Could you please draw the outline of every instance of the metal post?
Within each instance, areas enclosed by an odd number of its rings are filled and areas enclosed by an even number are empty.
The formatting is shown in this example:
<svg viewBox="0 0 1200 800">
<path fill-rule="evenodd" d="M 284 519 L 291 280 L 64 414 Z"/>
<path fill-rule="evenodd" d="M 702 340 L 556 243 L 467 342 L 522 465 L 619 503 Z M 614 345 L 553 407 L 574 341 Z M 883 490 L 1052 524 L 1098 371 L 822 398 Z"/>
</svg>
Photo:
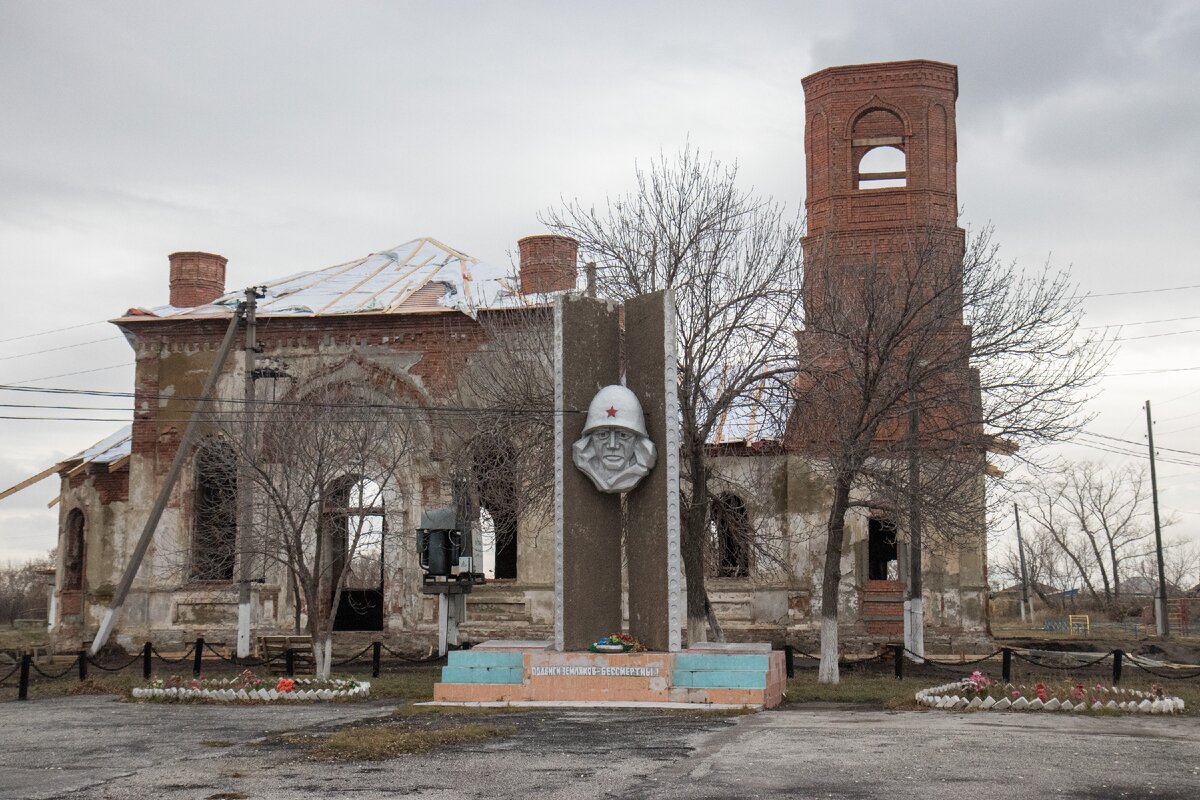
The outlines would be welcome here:
<svg viewBox="0 0 1200 800">
<path fill-rule="evenodd" d="M 1118 649 L 1113 651 L 1113 685 L 1115 686 L 1119 684 L 1122 676 L 1123 658 L 1124 654 L 1122 650 Z"/>
<path fill-rule="evenodd" d="M 909 449 L 908 471 L 909 509 L 909 586 L 908 597 L 905 603 L 905 645 L 913 656 L 919 660 L 924 658 L 924 631 L 922 573 L 922 547 L 920 501 L 919 430 L 919 405 L 915 387 L 909 387 L 908 445 Z"/>
<path fill-rule="evenodd" d="M 1167 615 L 1167 589 L 1166 584 L 1158 498 L 1151 404 L 1148 399 L 1145 403 L 1150 464 L 1151 487 L 1159 586 L 1159 591 L 1156 606 L 1157 634 L 1164 638 L 1169 637 L 1169 625 Z"/>
<path fill-rule="evenodd" d="M 190 455 L 191 445 L 196 433 L 201 414 L 208 399 L 214 392 L 218 378 L 234 341 L 241 314 L 240 307 L 233 315 L 218 353 L 195 407 L 177 447 L 175 455 L 131 557 L 109 607 L 106 611 L 90 649 L 91 654 L 95 655 L 103 648 L 114 626 L 117 614 L 124 602 L 142 562 L 158 523 L 170 497 L 172 490 L 182 470 L 184 462 Z"/>
<path fill-rule="evenodd" d="M 450 611 L 449 606 L 448 594 L 444 592 L 437 594 L 438 600 L 438 656 L 446 656 L 448 648 L 449 618 Z"/>
<path fill-rule="evenodd" d="M 288 677 L 293 677 L 295 673 L 295 661 L 294 650 L 290 647 L 288 647 L 285 652 L 285 672 Z"/>
<path fill-rule="evenodd" d="M 87 651 L 84 649 L 79 650 L 77 655 L 79 680 L 82 682 L 87 680 L 88 674 Z"/>
<path fill-rule="evenodd" d="M 196 638 L 194 647 L 193 668 L 193 675 L 198 678 L 200 676 L 202 667 L 202 658 L 204 646 L 204 637 Z"/>
<path fill-rule="evenodd" d="M 795 673 L 794 664 L 794 650 L 793 646 L 789 644 L 785 644 L 784 646 L 786 677 L 793 678 Z"/>
<path fill-rule="evenodd" d="M 257 287 L 250 287 L 245 290 L 244 310 L 246 325 L 244 345 L 244 364 L 242 450 L 238 463 L 237 497 L 239 518 L 237 531 L 239 596 L 236 654 L 239 660 L 249 657 L 252 623 L 252 593 L 250 567 L 251 542 L 250 535 L 253 520 L 252 475 L 249 460 L 254 449 L 255 359 L 257 353 L 256 324 Z"/>
<path fill-rule="evenodd" d="M 1026 563 L 1021 532 L 1019 506 L 1014 502 L 1014 510 L 1019 557 L 1021 589 L 1021 603 L 1020 614 L 1022 622 L 1026 621 L 1026 611 L 1028 607 L 1030 621 L 1032 621 L 1032 610 L 1030 603 L 1028 589 L 1028 580 L 1026 568 Z"/>
<path fill-rule="evenodd" d="M 1012 677 L 1012 650 L 1009 648 L 1002 648 L 1002 680 L 1006 683 L 1011 683 Z"/>
<path fill-rule="evenodd" d="M 148 641 L 144 644 L 142 653 L 143 667 L 143 678 L 148 681 L 152 675 L 152 643 Z"/>
<path fill-rule="evenodd" d="M 379 641 L 374 641 L 372 647 L 372 676 L 377 678 L 380 674 L 381 668 L 381 657 L 382 643 Z"/>
<path fill-rule="evenodd" d="M 896 679 L 903 679 L 904 646 L 900 644 L 893 645 L 894 655 L 894 670 Z"/>
<path fill-rule="evenodd" d="M 31 661 L 31 655 L 27 653 L 22 655 L 19 678 L 18 696 L 18 700 L 23 701 L 28 700 L 28 694 L 29 680 Z"/>
</svg>

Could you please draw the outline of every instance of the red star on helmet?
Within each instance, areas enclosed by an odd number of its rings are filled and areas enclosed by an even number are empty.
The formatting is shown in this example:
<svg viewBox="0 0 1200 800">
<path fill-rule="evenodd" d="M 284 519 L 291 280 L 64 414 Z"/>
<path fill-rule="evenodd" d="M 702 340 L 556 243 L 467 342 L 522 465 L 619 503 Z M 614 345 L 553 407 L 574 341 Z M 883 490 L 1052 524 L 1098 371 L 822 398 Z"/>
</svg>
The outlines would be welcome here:
<svg viewBox="0 0 1200 800">
<path fill-rule="evenodd" d="M 617 408 L 610 406 L 606 411 L 608 417 L 613 418 L 617 417 Z"/>
</svg>

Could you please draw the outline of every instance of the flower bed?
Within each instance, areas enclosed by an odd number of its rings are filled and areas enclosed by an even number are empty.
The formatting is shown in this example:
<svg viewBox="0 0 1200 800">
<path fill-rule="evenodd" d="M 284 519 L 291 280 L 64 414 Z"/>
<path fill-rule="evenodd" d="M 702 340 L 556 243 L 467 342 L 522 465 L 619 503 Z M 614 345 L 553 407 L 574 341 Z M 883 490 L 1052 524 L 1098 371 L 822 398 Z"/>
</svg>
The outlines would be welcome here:
<svg viewBox="0 0 1200 800">
<path fill-rule="evenodd" d="M 134 688 L 132 694 L 133 698 L 166 701 L 200 700 L 218 702 L 269 702 L 276 701 L 307 702 L 341 699 L 365 698 L 369 695 L 370 683 L 349 679 L 322 680 L 298 678 L 260 678 L 249 669 L 235 677 L 222 679 L 186 678 L 177 675 L 151 681 L 150 686 Z"/>
<path fill-rule="evenodd" d="M 970 677 L 917 692 L 915 700 L 922 705 L 945 710 L 1016 711 L 1063 711 L 1074 712 L 1107 710 L 1131 713 L 1168 714 L 1183 712 L 1185 705 L 1181 698 L 1167 695 L 1157 683 L 1147 692 L 1095 684 L 1090 688 L 1081 683 L 1046 684 L 1038 683 L 1030 687 L 994 682 L 977 670 Z"/>
</svg>

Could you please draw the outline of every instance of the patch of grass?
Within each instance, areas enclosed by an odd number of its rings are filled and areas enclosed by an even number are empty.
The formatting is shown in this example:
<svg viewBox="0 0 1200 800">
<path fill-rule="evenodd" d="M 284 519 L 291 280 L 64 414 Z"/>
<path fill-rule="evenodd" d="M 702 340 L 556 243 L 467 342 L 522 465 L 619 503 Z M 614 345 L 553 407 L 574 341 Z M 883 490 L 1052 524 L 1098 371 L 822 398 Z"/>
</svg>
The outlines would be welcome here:
<svg viewBox="0 0 1200 800">
<path fill-rule="evenodd" d="M 819 684 L 814 673 L 802 673 L 788 681 L 785 702 L 789 704 L 810 702 L 849 703 L 888 709 L 921 709 L 915 700 L 916 691 L 934 684 L 927 678 L 909 678 L 898 680 L 891 676 L 845 675 L 838 684 Z"/>
<path fill-rule="evenodd" d="M 391 759 L 402 755 L 425 752 L 445 746 L 483 740 L 511 734 L 514 728 L 471 723 L 435 729 L 411 730 L 389 725 L 373 725 L 348 728 L 321 739 L 308 739 L 310 752 L 315 758 L 344 761 L 370 761 Z"/>
<path fill-rule="evenodd" d="M 217 748 L 224 747 L 229 747 L 234 745 L 234 742 L 228 740 L 218 739 L 209 739 L 207 740 L 203 740 L 199 743 L 204 746 Z"/>
<path fill-rule="evenodd" d="M 208 796 L 205 800 L 249 800 L 250 795 L 240 792 L 233 791 L 235 792 L 219 792 Z"/>
<path fill-rule="evenodd" d="M 392 673 L 385 673 L 376 678 L 359 676 L 359 680 L 365 680 L 371 683 L 370 697 L 377 699 L 414 700 L 430 700 L 433 696 L 433 686 L 440 678 L 440 667 L 428 667 Z"/>
<path fill-rule="evenodd" d="M 393 716 L 402 718 L 413 717 L 446 717 L 469 716 L 482 716 L 517 713 L 531 709 L 527 707 L 489 706 L 427 706 L 408 703 L 396 707 L 393 711 Z"/>
</svg>

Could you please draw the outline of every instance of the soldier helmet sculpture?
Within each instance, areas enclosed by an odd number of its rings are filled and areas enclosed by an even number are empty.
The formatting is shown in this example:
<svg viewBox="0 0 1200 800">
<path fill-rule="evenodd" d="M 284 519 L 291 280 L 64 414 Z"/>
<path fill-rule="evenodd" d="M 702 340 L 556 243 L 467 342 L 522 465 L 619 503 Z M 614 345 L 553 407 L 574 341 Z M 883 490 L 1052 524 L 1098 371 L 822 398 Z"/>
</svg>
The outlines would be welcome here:
<svg viewBox="0 0 1200 800">
<path fill-rule="evenodd" d="M 573 460 L 576 466 L 591 479 L 598 491 L 609 493 L 622 493 L 634 488 L 656 464 L 656 448 L 648 436 L 641 406 L 636 396 L 624 386 L 610 385 L 601 388 L 590 403 L 582 437 L 573 445 Z"/>
</svg>

